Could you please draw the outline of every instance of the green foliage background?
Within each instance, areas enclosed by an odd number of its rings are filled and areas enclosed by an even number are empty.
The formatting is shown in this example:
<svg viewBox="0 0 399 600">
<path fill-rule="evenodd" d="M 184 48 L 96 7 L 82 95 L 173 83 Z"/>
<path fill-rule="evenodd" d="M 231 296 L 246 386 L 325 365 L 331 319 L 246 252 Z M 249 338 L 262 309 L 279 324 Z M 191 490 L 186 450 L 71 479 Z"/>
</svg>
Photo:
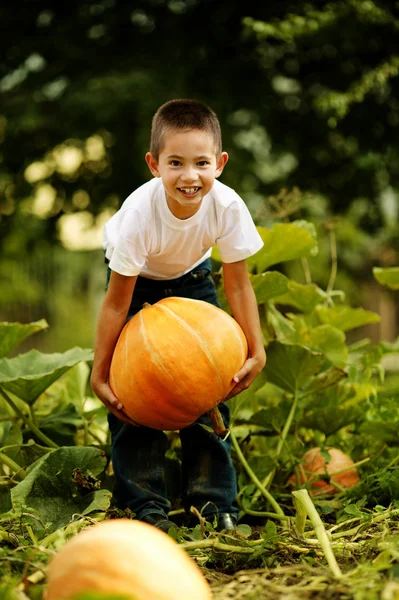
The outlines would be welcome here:
<svg viewBox="0 0 399 600">
<path fill-rule="evenodd" d="M 398 126 L 399 122 L 397 37 L 399 14 L 397 2 L 362 0 L 318 2 L 233 2 L 226 0 L 85 0 L 66 4 L 18 0 L 0 7 L 1 44 L 4 49 L 0 65 L 0 287 L 0 319 L 28 322 L 45 317 L 52 326 L 41 342 L 43 348 L 62 351 L 77 342 L 84 346 L 92 344 L 95 315 L 105 283 L 101 249 L 64 250 L 59 229 L 64 217 L 76 214 L 86 217 L 85 226 L 100 225 L 99 214 L 117 209 L 131 191 L 151 176 L 144 161 L 152 115 L 161 103 L 176 97 L 196 97 L 210 104 L 219 115 L 230 160 L 223 175 L 223 182 L 234 187 L 247 203 L 257 224 L 266 227 L 295 218 L 311 220 L 318 229 L 335 219 L 337 252 L 340 264 L 338 284 L 356 305 L 362 298 L 361 282 L 372 280 L 371 267 L 391 267 L 398 264 Z M 332 248 L 326 236 L 320 236 L 320 250 L 310 262 L 312 280 L 327 288 Z M 81 152 L 75 169 L 65 170 L 56 157 L 67 150 Z M 37 196 L 49 184 L 54 197 L 46 209 L 37 210 Z M 281 268 L 287 274 L 306 282 L 297 264 L 288 263 Z M 29 167 L 38 162 L 47 166 L 41 175 L 29 176 Z M 103 154 L 89 151 L 93 139 L 101 142 Z"/>
</svg>

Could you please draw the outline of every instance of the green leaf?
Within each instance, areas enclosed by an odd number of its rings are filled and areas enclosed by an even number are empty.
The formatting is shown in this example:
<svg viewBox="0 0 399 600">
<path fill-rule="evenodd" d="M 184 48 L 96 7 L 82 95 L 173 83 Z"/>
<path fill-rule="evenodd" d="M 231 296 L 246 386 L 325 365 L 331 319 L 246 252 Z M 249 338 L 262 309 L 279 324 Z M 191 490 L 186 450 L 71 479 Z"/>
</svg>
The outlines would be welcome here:
<svg viewBox="0 0 399 600">
<path fill-rule="evenodd" d="M 25 467 L 28 463 L 19 459 L 20 452 L 23 445 L 23 436 L 21 428 L 17 423 L 11 421 L 7 421 L 0 424 L 0 444 L 1 452 L 12 459 L 18 464 Z M 38 459 L 37 455 L 34 460 Z"/>
<path fill-rule="evenodd" d="M 306 391 L 307 394 L 314 393 L 318 392 L 334 385 L 348 376 L 343 370 L 333 367 L 325 371 L 324 371 L 314 377 L 311 381 L 309 386 L 307 386 Z"/>
<path fill-rule="evenodd" d="M 247 259 L 248 268 L 251 272 L 256 268 L 257 273 L 261 273 L 266 270 L 269 266 L 286 261 L 297 259 L 303 257 L 315 256 L 318 252 L 317 237 L 315 228 L 312 223 L 305 221 L 295 221 L 291 223 L 277 223 L 270 229 L 262 227 L 257 228 L 264 242 L 264 246 L 254 256 Z"/>
<path fill-rule="evenodd" d="M 248 389 L 243 391 L 239 394 L 233 397 L 227 401 L 231 414 L 231 420 L 233 421 L 238 415 L 240 410 L 245 406 L 249 404 L 250 405 L 253 398 L 257 390 L 258 390 L 265 384 L 267 379 L 266 374 L 264 370 L 262 370 Z"/>
<path fill-rule="evenodd" d="M 18 446 L 14 448 L 9 448 L 3 449 L 4 453 L 14 459 L 16 463 L 26 469 L 30 465 L 36 461 L 43 456 L 49 453 L 49 448 L 36 443 L 30 438 L 27 443 L 22 443 Z"/>
<path fill-rule="evenodd" d="M 312 407 L 312 410 L 307 411 L 303 418 L 298 421 L 299 426 L 319 431 L 328 436 L 334 434 L 342 428 L 353 423 L 361 417 L 362 411 L 356 406 L 345 409 L 332 404 L 327 404 L 324 396 L 319 399 L 319 404 Z"/>
<path fill-rule="evenodd" d="M 288 278 L 284 275 L 276 271 L 270 271 L 254 275 L 250 275 L 250 280 L 256 296 L 258 304 L 261 304 L 269 300 L 280 296 L 288 290 Z"/>
<path fill-rule="evenodd" d="M 263 480 L 269 473 L 275 469 L 277 465 L 276 462 L 270 454 L 264 455 L 252 456 L 248 459 L 248 463 L 250 467 L 255 474 L 259 478 L 257 479 Z"/>
<path fill-rule="evenodd" d="M 14 394 L 29 404 L 33 404 L 36 399 L 56 380 L 65 372 L 81 361 L 89 361 L 93 359 L 93 352 L 89 349 L 82 349 L 77 346 L 63 353 L 44 354 L 36 350 L 32 350 L 26 353 L 10 359 L 4 358 L 0 360 L 0 386 L 4 389 Z"/>
<path fill-rule="evenodd" d="M 44 318 L 38 321 L 24 324 L 18 322 L 14 323 L 8 322 L 0 322 L 0 358 L 6 357 L 11 351 L 14 348 L 25 339 L 35 333 L 48 328 L 48 324 Z"/>
<path fill-rule="evenodd" d="M 331 325 L 323 325 L 310 330 L 310 345 L 313 349 L 320 350 L 329 361 L 338 368 L 343 368 L 347 365 L 348 359 L 348 349 L 345 342 L 345 335 L 340 330 L 330 326 Z"/>
<path fill-rule="evenodd" d="M 267 325 L 272 328 L 275 333 L 275 336 L 281 341 L 287 341 L 289 344 L 293 338 L 295 334 L 295 328 L 291 320 L 287 318 L 275 307 L 273 303 L 268 303 L 267 308 L 267 312 L 266 316 L 267 320 Z"/>
<path fill-rule="evenodd" d="M 73 403 L 78 411 L 81 411 L 83 405 L 86 399 L 86 392 L 88 380 L 90 373 L 90 368 L 86 362 L 81 361 L 65 373 L 46 390 L 46 395 L 51 401 L 51 405 Z"/>
<path fill-rule="evenodd" d="M 317 306 L 315 311 L 321 323 L 331 325 L 345 332 L 349 330 L 369 324 L 380 322 L 380 316 L 376 313 L 360 308 L 352 308 L 348 306 L 339 306 L 333 307 Z"/>
<path fill-rule="evenodd" d="M 345 342 L 345 334 L 340 330 L 329 325 L 322 325 L 315 327 L 309 326 L 306 320 L 301 316 L 289 315 L 292 320 L 295 330 L 292 334 L 285 336 L 285 341 L 289 343 L 294 343 L 306 346 L 313 350 L 322 352 L 326 359 L 339 368 L 344 368 L 348 360 L 348 349 Z"/>
<path fill-rule="evenodd" d="M 389 288 L 393 290 L 399 290 L 399 267 L 384 268 L 374 267 L 373 270 L 373 274 L 375 278 L 380 284 Z"/>
<path fill-rule="evenodd" d="M 299 426 L 320 431 L 326 435 L 331 435 L 340 429 L 356 421 L 363 416 L 364 412 L 363 408 L 359 406 L 361 398 L 357 399 L 355 386 L 341 382 L 319 392 L 309 399 L 307 397 L 307 404 L 302 417 L 298 422 Z"/>
<path fill-rule="evenodd" d="M 274 340 L 267 348 L 267 362 L 265 368 L 266 376 L 270 382 L 287 391 L 294 394 L 309 385 L 311 379 L 320 371 L 321 367 L 324 362 L 324 358 L 322 354 L 308 350 L 302 346 L 285 344 Z"/>
<path fill-rule="evenodd" d="M 38 423 L 40 430 L 51 438 L 58 445 L 73 445 L 75 440 L 77 429 L 83 425 L 82 417 L 78 414 L 75 405 L 69 402 L 69 404 L 59 406 L 48 415 L 40 420 Z"/>
<path fill-rule="evenodd" d="M 23 511 L 28 507 L 38 513 L 44 522 L 51 523 L 50 531 L 54 531 L 70 522 L 74 514 L 87 514 L 95 510 L 105 510 L 110 506 L 111 494 L 108 490 L 97 490 L 93 491 L 81 490 L 74 481 L 74 472 L 77 468 L 84 477 L 93 478 L 98 476 L 104 471 L 106 464 L 105 454 L 100 449 L 93 447 L 62 447 L 47 454 L 31 465 L 24 480 L 11 490 L 13 509 L 17 511 Z"/>
<path fill-rule="evenodd" d="M 275 304 L 280 304 L 292 306 L 305 313 L 311 313 L 318 304 L 324 301 L 326 295 L 324 291 L 315 284 L 302 284 L 292 280 L 288 280 L 288 284 L 287 291 L 280 296 L 272 298 Z"/>
<path fill-rule="evenodd" d="M 280 428 L 275 422 L 276 413 L 276 409 L 273 407 L 269 407 L 267 408 L 263 408 L 253 414 L 248 421 L 248 423 L 257 425 L 266 431 L 270 433 L 276 433 Z"/>
</svg>

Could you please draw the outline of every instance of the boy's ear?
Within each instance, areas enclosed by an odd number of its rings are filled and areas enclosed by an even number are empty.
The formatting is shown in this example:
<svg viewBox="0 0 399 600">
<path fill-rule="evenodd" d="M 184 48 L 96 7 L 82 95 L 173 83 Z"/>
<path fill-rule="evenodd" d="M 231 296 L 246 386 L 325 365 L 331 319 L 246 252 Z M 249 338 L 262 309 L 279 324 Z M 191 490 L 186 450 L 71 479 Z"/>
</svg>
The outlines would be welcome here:
<svg viewBox="0 0 399 600">
<path fill-rule="evenodd" d="M 150 152 L 146 152 L 145 159 L 147 163 L 152 174 L 156 177 L 160 177 L 160 174 L 158 168 L 158 163 Z"/>
<path fill-rule="evenodd" d="M 224 167 L 228 161 L 229 157 L 227 152 L 222 152 L 220 156 L 217 161 L 216 170 L 216 177 L 219 177 L 223 171 Z"/>
</svg>

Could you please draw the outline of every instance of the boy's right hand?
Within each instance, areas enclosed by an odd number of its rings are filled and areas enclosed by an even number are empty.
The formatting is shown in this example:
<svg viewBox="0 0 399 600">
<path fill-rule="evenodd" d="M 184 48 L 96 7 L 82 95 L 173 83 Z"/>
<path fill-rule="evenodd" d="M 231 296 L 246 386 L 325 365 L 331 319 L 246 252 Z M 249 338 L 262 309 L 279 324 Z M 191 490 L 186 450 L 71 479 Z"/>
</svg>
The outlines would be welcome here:
<svg viewBox="0 0 399 600">
<path fill-rule="evenodd" d="M 96 383 L 92 381 L 91 386 L 96 396 L 101 400 L 108 410 L 114 414 L 118 419 L 124 422 L 134 426 L 138 426 L 138 424 L 131 419 L 127 414 L 122 404 L 115 395 L 112 390 L 110 386 L 107 382 L 100 383 Z"/>
</svg>

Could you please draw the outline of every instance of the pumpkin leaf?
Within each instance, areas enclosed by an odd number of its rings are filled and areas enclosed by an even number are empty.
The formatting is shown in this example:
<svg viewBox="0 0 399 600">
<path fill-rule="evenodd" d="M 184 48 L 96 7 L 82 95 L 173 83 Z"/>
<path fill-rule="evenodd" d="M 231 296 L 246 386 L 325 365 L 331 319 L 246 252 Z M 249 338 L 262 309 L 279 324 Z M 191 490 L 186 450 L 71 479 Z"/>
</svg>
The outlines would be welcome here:
<svg viewBox="0 0 399 600">
<path fill-rule="evenodd" d="M 247 422 L 251 424 L 257 425 L 262 428 L 266 432 L 271 433 L 275 433 L 280 431 L 280 420 L 276 414 L 276 409 L 273 407 L 269 407 L 267 408 L 263 408 L 253 414 Z"/>
<path fill-rule="evenodd" d="M 276 468 L 277 464 L 276 462 L 270 454 L 265 455 L 253 456 L 249 458 L 248 463 L 253 472 L 256 474 L 259 479 L 263 479 L 272 471 Z"/>
<path fill-rule="evenodd" d="M 289 344 L 293 338 L 295 334 L 295 328 L 291 320 L 286 317 L 278 310 L 276 308 L 273 303 L 268 303 L 267 308 L 267 312 L 266 317 L 267 321 L 267 325 L 272 328 L 275 333 L 275 336 L 281 341 L 287 341 Z"/>
<path fill-rule="evenodd" d="M 68 403 L 69 404 L 59 406 L 49 414 L 40 420 L 39 424 L 40 430 L 51 438 L 58 445 L 73 445 L 77 429 L 83 425 L 82 417 L 78 414 L 74 404 Z"/>
<path fill-rule="evenodd" d="M 311 332 L 311 347 L 322 352 L 327 359 L 335 366 L 342 369 L 347 365 L 348 359 L 348 349 L 345 342 L 345 336 L 342 331 L 328 325 L 323 325 L 313 329 Z"/>
<path fill-rule="evenodd" d="M 111 492 L 101 489 L 90 491 L 82 490 L 74 480 L 74 473 L 78 469 L 80 473 L 91 481 L 101 474 L 104 470 L 106 465 L 106 456 L 99 448 L 74 446 L 58 448 L 45 455 L 30 466 L 24 480 L 11 489 L 12 508 L 17 511 L 23 511 L 28 507 L 38 513 L 42 521 L 49 523 L 49 530 L 53 531 L 68 524 L 75 513 L 86 514 L 96 510 L 105 510 L 110 506 Z"/>
<path fill-rule="evenodd" d="M 273 341 L 267 348 L 267 360 L 265 370 L 268 381 L 289 392 L 294 394 L 309 385 L 311 378 L 315 376 L 320 370 L 325 359 L 321 353 L 312 351 L 302 346 L 291 344 L 284 344 L 278 341 Z"/>
<path fill-rule="evenodd" d="M 284 275 L 276 271 L 268 271 L 260 274 L 250 275 L 250 280 L 256 296 L 258 304 L 261 304 L 271 299 L 282 295 L 288 288 L 288 278 Z"/>
<path fill-rule="evenodd" d="M 381 318 L 377 313 L 360 308 L 352 308 L 348 306 L 339 306 L 333 307 L 317 306 L 315 310 L 318 318 L 321 323 L 330 325 L 345 332 L 349 330 L 369 324 L 380 322 Z"/>
<path fill-rule="evenodd" d="M 86 390 L 90 372 L 90 368 L 86 362 L 81 361 L 67 371 L 46 390 L 45 395 L 52 405 L 73 403 L 78 411 L 80 411 L 86 399 Z"/>
<path fill-rule="evenodd" d="M 326 295 L 324 291 L 315 284 L 302 284 L 292 280 L 288 280 L 287 291 L 280 296 L 272 298 L 275 304 L 280 304 L 292 306 L 305 313 L 311 313 L 317 305 L 324 301 Z"/>
<path fill-rule="evenodd" d="M 393 290 L 399 290 L 399 267 L 384 268 L 374 267 L 373 270 L 373 274 L 375 278 L 380 284 L 389 288 Z"/>
<path fill-rule="evenodd" d="M 32 350 L 26 353 L 10 359 L 4 358 L 0 360 L 0 385 L 4 390 L 9 391 L 14 394 L 22 400 L 29 404 L 33 404 L 38 397 L 56 380 L 65 372 L 81 361 L 89 361 L 93 359 L 93 354 L 92 350 L 75 347 L 63 353 L 44 354 L 36 350 Z"/>
<path fill-rule="evenodd" d="M 313 224 L 309 222 L 300 220 L 290 223 L 277 223 L 270 229 L 262 227 L 257 228 L 265 245 L 253 256 L 247 259 L 248 268 L 251 273 L 255 268 L 257 273 L 261 273 L 271 266 L 279 263 L 304 257 L 315 256 L 318 251 L 317 236 L 315 228 Z"/>
<path fill-rule="evenodd" d="M 261 273 L 266 270 L 269 266 L 290 260 L 317 255 L 318 251 L 317 236 L 314 224 L 303 220 L 298 220 L 291 223 L 275 223 L 271 229 L 259 226 L 258 225 L 257 229 L 265 245 L 253 256 L 247 259 L 248 271 L 253 272 Z M 212 250 L 212 259 L 218 264 L 222 264 L 222 258 L 216 245 Z"/>
<path fill-rule="evenodd" d="M 289 315 L 292 321 L 295 331 L 288 334 L 284 339 L 287 343 L 294 343 L 309 347 L 310 349 L 321 352 L 333 365 L 339 368 L 343 368 L 347 365 L 348 359 L 348 348 L 345 342 L 345 334 L 340 330 L 330 325 L 322 325 L 315 327 L 310 327 L 305 319 L 301 316 L 293 315 Z"/>
<path fill-rule="evenodd" d="M 343 407 L 336 403 L 335 392 L 335 388 L 331 388 L 327 391 L 333 391 L 332 395 L 324 394 L 317 397 L 317 402 L 313 403 L 306 411 L 302 418 L 298 420 L 298 426 L 315 429 L 327 436 L 334 434 L 342 428 L 357 421 L 362 416 L 363 412 L 359 406 L 352 406 L 347 408 Z"/>
<path fill-rule="evenodd" d="M 341 369 L 340 369 L 334 367 L 322 372 L 314 377 L 311 381 L 309 386 L 307 386 L 306 390 L 306 394 L 312 394 L 318 392 L 334 385 L 343 379 L 347 377 L 347 374 Z"/>
<path fill-rule="evenodd" d="M 18 344 L 28 337 L 35 333 L 48 328 L 48 323 L 44 318 L 38 321 L 25 324 L 17 322 L 13 323 L 9 322 L 0 322 L 0 358 L 6 357 Z"/>
</svg>

